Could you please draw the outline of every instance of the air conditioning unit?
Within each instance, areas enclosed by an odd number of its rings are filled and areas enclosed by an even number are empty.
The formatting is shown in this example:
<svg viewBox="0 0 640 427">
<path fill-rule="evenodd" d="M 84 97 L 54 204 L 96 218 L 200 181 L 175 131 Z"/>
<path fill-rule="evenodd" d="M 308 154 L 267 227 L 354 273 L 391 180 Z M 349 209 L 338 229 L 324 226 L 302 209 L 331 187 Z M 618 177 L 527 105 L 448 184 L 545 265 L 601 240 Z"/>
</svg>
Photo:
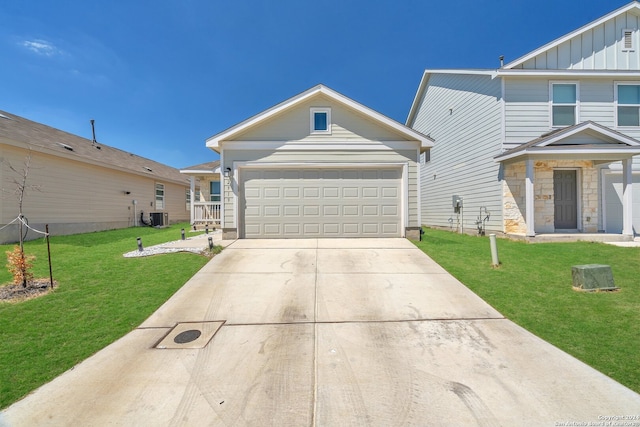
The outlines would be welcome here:
<svg viewBox="0 0 640 427">
<path fill-rule="evenodd" d="M 168 213 L 158 212 L 152 212 L 151 214 L 150 212 L 151 225 L 155 227 L 158 226 L 168 226 L 169 222 Z"/>
</svg>

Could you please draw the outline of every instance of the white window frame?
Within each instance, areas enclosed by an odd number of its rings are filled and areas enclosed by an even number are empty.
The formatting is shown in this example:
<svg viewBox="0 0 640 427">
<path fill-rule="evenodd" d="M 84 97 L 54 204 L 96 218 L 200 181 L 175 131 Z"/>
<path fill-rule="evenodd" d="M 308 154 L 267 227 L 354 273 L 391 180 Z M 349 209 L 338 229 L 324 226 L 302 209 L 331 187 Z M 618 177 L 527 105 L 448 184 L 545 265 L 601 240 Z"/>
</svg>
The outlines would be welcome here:
<svg viewBox="0 0 640 427">
<path fill-rule="evenodd" d="M 572 81 L 560 80 L 558 81 L 549 81 L 549 119 L 550 129 L 558 129 L 566 127 L 575 125 L 580 123 L 580 83 L 577 81 Z M 553 86 L 558 84 L 571 85 L 575 85 L 576 89 L 576 100 L 575 104 L 554 104 L 553 99 Z M 575 110 L 575 122 L 571 125 L 553 125 L 553 109 L 554 105 L 563 106 L 574 106 Z"/>
<path fill-rule="evenodd" d="M 165 206 L 165 185 L 162 183 L 155 183 L 154 189 L 155 207 L 156 210 L 164 210 Z M 162 193 L 159 197 L 158 193 L 158 190 L 161 189 Z"/>
<path fill-rule="evenodd" d="M 186 210 L 186 211 L 190 211 L 191 203 L 191 191 L 190 189 L 186 189 L 185 192 Z"/>
<path fill-rule="evenodd" d="M 625 52 L 631 52 L 635 50 L 635 33 L 633 29 L 623 29 L 622 32 L 622 51 Z M 631 46 L 629 47 L 625 46 L 626 34 L 629 33 L 630 35 Z"/>
<path fill-rule="evenodd" d="M 331 135 L 331 124 L 332 126 L 331 117 L 331 108 L 327 107 L 310 107 L 310 134 L 322 134 Z M 315 130 L 315 113 L 325 113 L 327 118 L 327 129 L 323 130 Z"/>
<path fill-rule="evenodd" d="M 222 199 L 222 182 L 213 180 L 209 182 L 209 201 L 214 202 L 220 202 Z M 218 189 L 219 191 L 218 193 L 214 193 L 210 190 L 214 189 L 212 188 L 214 183 L 217 182 L 219 187 Z M 217 200 L 213 200 L 215 196 L 216 198 L 217 196 Z"/>
<path fill-rule="evenodd" d="M 617 81 L 614 85 L 614 104 L 615 124 L 616 128 L 627 129 L 638 129 L 640 126 L 620 126 L 618 123 L 618 106 L 636 107 L 637 106 L 639 110 L 640 115 L 640 104 L 624 104 L 620 105 L 618 101 L 618 87 L 622 85 L 640 86 L 640 81 Z"/>
</svg>

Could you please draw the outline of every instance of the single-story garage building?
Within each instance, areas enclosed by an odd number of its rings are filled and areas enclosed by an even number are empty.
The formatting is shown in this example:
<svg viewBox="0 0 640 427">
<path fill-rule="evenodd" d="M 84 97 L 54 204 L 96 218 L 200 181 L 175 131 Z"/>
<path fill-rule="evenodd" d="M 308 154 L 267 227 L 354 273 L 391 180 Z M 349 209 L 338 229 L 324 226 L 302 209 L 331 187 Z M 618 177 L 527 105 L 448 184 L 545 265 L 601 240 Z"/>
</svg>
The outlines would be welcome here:
<svg viewBox="0 0 640 427">
<path fill-rule="evenodd" d="M 205 145 L 220 154 L 222 227 L 224 238 L 400 237 L 419 238 L 420 228 L 419 156 L 434 145 L 431 139 L 322 85 L 318 85 L 232 127 L 208 139 Z"/>
</svg>

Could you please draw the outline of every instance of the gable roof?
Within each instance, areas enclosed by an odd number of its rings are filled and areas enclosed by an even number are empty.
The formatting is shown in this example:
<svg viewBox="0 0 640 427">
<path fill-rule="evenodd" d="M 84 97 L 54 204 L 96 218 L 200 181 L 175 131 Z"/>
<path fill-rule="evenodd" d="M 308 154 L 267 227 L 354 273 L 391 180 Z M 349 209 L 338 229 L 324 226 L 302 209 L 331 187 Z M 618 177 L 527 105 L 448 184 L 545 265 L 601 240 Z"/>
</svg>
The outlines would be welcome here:
<svg viewBox="0 0 640 427">
<path fill-rule="evenodd" d="M 497 162 L 520 160 L 527 158 L 540 158 L 552 156 L 553 158 L 570 157 L 577 156 L 582 159 L 609 161 L 619 160 L 640 154 L 640 141 L 591 121 L 587 121 L 578 124 L 550 132 L 525 144 L 504 152 L 494 158 Z M 588 138 L 580 140 L 581 136 Z"/>
<path fill-rule="evenodd" d="M 216 161 L 208 162 L 186 167 L 181 169 L 179 173 L 191 175 L 214 174 L 220 172 L 220 161 L 218 160 Z"/>
<path fill-rule="evenodd" d="M 513 61 L 505 65 L 502 69 L 509 70 L 522 66 L 527 61 L 545 52 L 557 47 L 561 44 L 606 22 L 620 15 L 630 11 L 634 11 L 640 14 L 640 3 L 635 0 L 630 3 L 605 15 L 604 16 L 573 31 Z"/>
<path fill-rule="evenodd" d="M 258 114 L 226 130 L 211 137 L 206 140 L 206 146 L 217 152 L 220 148 L 220 142 L 224 140 L 230 139 L 253 127 L 261 124 L 277 115 L 319 95 L 323 95 L 334 101 L 343 105 L 362 114 L 384 126 L 391 129 L 409 139 L 419 141 L 421 150 L 433 147 L 433 139 L 418 132 L 390 118 L 367 107 L 321 84 L 305 91 Z"/>
<path fill-rule="evenodd" d="M 94 143 L 90 140 L 73 134 L 2 111 L 0 111 L 0 143 L 14 146 L 65 158 L 76 161 L 87 163 L 151 178 L 187 185 L 186 179 L 176 168 L 100 143 Z"/>
</svg>

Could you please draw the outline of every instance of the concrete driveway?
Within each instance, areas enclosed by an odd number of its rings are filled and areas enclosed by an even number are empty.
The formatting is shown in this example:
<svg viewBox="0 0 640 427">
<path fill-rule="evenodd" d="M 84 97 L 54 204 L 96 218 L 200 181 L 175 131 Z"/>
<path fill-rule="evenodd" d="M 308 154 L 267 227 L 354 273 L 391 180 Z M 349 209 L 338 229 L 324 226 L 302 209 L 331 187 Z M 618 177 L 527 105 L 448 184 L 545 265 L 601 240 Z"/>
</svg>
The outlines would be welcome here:
<svg viewBox="0 0 640 427">
<path fill-rule="evenodd" d="M 599 422 L 606 416 L 640 415 L 640 396 L 508 321 L 405 239 L 311 240 L 239 240 L 229 246 L 198 273 L 140 327 L 4 411 L 0 422 L 13 426 L 54 425 L 213 425 L 336 426 L 355 425 L 536 426 Z"/>
</svg>

